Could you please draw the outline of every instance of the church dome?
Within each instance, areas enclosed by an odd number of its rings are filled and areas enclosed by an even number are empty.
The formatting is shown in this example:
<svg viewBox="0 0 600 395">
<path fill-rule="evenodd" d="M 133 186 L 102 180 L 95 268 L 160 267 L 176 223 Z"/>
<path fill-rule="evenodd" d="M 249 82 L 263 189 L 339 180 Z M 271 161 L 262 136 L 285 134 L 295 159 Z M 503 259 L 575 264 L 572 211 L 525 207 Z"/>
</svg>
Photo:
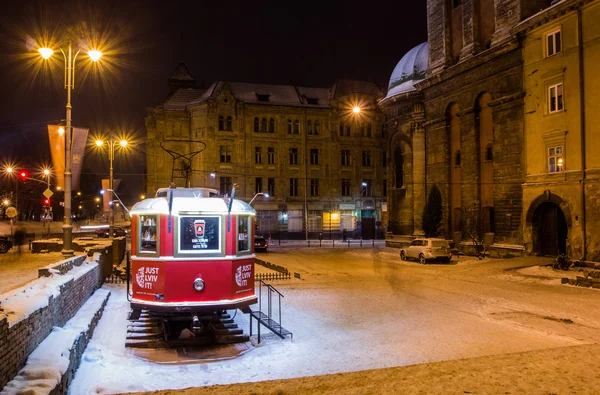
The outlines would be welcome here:
<svg viewBox="0 0 600 395">
<path fill-rule="evenodd" d="M 394 69 L 390 78 L 387 95 L 384 100 L 400 94 L 415 91 L 414 85 L 424 79 L 428 66 L 428 58 L 429 52 L 428 43 L 426 42 L 413 48 L 403 56 Z"/>
</svg>

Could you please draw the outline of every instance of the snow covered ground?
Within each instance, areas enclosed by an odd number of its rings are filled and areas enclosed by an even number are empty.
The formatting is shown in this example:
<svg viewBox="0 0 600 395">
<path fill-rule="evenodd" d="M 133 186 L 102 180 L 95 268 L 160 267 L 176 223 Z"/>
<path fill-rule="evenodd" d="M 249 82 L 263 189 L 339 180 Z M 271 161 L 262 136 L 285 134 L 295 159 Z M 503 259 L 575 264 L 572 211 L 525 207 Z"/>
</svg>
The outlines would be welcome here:
<svg viewBox="0 0 600 395">
<path fill-rule="evenodd" d="M 560 285 L 560 278 L 524 282 L 522 272 L 503 270 L 524 265 L 522 260 L 477 260 L 461 258 L 448 265 L 426 265 L 400 261 L 396 250 L 384 248 L 362 249 L 273 248 L 270 252 L 259 257 L 300 274 L 302 278 L 274 283 L 285 296 L 282 325 L 294 333 L 294 339 L 282 340 L 263 329 L 262 343 L 235 359 L 205 361 L 182 357 L 160 362 L 134 355 L 124 344 L 129 307 L 123 286 L 105 285 L 112 295 L 69 391 L 71 395 L 120 393 L 138 391 L 148 391 L 297 378 L 291 381 L 278 381 L 276 386 L 257 384 L 256 393 L 312 393 L 298 390 L 304 385 L 319 393 L 396 393 L 384 385 L 367 388 L 351 375 L 335 375 L 328 378 L 307 377 L 378 369 L 365 375 L 375 381 L 393 377 L 409 384 L 409 377 L 386 368 L 454 360 L 452 367 L 442 369 L 439 364 L 421 371 L 415 366 L 404 368 L 435 382 L 438 376 L 426 376 L 433 372 L 449 380 L 470 379 L 482 384 L 486 379 L 477 377 L 475 372 L 492 377 L 492 393 L 498 393 L 496 384 L 511 381 L 493 371 L 511 374 L 520 369 L 509 365 L 517 361 L 532 361 L 531 370 L 546 375 L 548 365 L 561 368 L 558 359 L 547 361 L 546 367 L 535 370 L 535 364 L 544 360 L 540 350 L 596 343 L 600 320 L 600 311 L 594 307 L 600 299 L 599 291 Z M 567 356 L 587 357 L 586 366 L 597 366 L 598 354 L 571 347 L 563 349 Z M 521 393 L 552 393 L 548 392 L 528 392 L 527 388 L 537 389 L 535 375 L 513 382 L 521 386 Z M 248 331 L 248 318 L 238 312 L 235 322 Z M 339 385 L 356 385 L 352 392 L 334 386 L 339 379 Z M 566 384 L 566 388 L 578 388 L 580 377 Z M 423 382 L 413 380 L 415 393 L 423 386 Z M 600 382 L 595 371 L 587 378 L 593 382 Z M 533 351 L 513 358 L 505 354 Z M 216 387 L 212 393 L 228 393 Z M 474 358 L 471 366 L 463 358 Z M 236 388 L 234 393 L 249 393 Z M 465 368 L 473 369 L 471 375 L 465 372 Z"/>
</svg>

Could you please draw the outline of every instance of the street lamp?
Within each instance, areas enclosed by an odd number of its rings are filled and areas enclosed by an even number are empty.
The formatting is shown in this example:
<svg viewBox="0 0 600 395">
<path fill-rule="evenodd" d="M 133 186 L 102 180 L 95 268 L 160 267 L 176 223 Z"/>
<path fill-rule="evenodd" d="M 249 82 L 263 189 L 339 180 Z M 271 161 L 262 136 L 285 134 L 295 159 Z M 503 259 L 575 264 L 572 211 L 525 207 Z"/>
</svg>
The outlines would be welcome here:
<svg viewBox="0 0 600 395">
<path fill-rule="evenodd" d="M 251 205 L 254 200 L 259 196 L 264 196 L 265 198 L 269 198 L 269 194 L 267 193 L 259 192 L 254 195 L 254 196 L 250 201 L 248 204 Z"/>
<path fill-rule="evenodd" d="M 129 143 L 124 139 L 119 140 L 110 140 L 106 141 L 109 157 L 109 186 L 107 190 L 108 194 L 108 199 L 110 207 L 109 216 L 109 237 L 112 237 L 114 229 L 114 220 L 113 195 L 114 188 L 113 187 L 113 169 L 114 151 L 116 146 L 119 146 L 123 149 L 127 147 Z M 97 147 L 102 147 L 105 143 L 103 140 L 99 139 L 95 141 Z"/>
<path fill-rule="evenodd" d="M 62 227 L 63 231 L 63 246 L 62 253 L 64 257 L 69 257 L 74 256 L 74 251 L 72 245 L 72 229 L 71 206 L 71 186 L 72 148 L 72 137 L 71 114 L 72 107 L 71 104 L 71 92 L 74 88 L 75 62 L 80 50 L 73 52 L 72 43 L 69 40 L 67 52 L 60 48 L 60 50 L 64 58 L 65 64 L 64 86 L 67 91 L 65 138 L 65 163 L 64 180 L 65 184 L 64 189 L 64 223 Z M 46 47 L 37 50 L 44 59 L 49 59 L 54 53 L 53 49 Z M 87 52 L 91 60 L 95 62 L 99 60 L 102 54 L 99 50 L 91 50 Z"/>
</svg>

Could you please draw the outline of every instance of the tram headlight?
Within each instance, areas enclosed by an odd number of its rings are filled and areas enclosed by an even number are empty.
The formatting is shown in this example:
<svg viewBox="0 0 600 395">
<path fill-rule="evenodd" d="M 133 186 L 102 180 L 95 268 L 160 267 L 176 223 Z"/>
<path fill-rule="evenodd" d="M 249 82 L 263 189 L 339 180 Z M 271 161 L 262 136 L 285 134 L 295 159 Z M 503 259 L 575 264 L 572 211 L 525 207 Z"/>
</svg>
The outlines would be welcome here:
<svg viewBox="0 0 600 395">
<path fill-rule="evenodd" d="M 205 285 L 203 280 L 199 278 L 198 278 L 194 280 L 193 286 L 196 291 L 201 291 L 204 289 Z"/>
</svg>

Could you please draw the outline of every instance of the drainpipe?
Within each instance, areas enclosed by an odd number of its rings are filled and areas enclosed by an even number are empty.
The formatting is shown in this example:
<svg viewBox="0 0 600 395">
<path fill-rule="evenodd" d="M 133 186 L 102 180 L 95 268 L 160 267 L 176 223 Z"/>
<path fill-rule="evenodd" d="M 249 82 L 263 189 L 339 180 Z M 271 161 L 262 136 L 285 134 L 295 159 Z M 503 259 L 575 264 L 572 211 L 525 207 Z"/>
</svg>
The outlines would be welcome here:
<svg viewBox="0 0 600 395">
<path fill-rule="evenodd" d="M 584 56 L 581 8 L 577 8 L 578 39 L 579 80 L 580 102 L 580 131 L 581 163 L 582 172 L 581 185 L 581 213 L 582 235 L 582 255 L 581 260 L 586 260 L 587 250 L 586 246 L 587 242 L 586 215 L 586 193 L 585 189 L 586 175 L 586 127 L 585 94 L 584 90 L 585 86 L 584 77 Z"/>
<path fill-rule="evenodd" d="M 307 151 L 308 153 L 307 144 L 307 114 L 306 110 L 304 111 L 303 128 L 303 144 L 304 174 L 304 202 L 305 224 L 305 238 L 307 242 L 309 238 L 308 223 L 308 175 L 308 158 Z"/>
</svg>

